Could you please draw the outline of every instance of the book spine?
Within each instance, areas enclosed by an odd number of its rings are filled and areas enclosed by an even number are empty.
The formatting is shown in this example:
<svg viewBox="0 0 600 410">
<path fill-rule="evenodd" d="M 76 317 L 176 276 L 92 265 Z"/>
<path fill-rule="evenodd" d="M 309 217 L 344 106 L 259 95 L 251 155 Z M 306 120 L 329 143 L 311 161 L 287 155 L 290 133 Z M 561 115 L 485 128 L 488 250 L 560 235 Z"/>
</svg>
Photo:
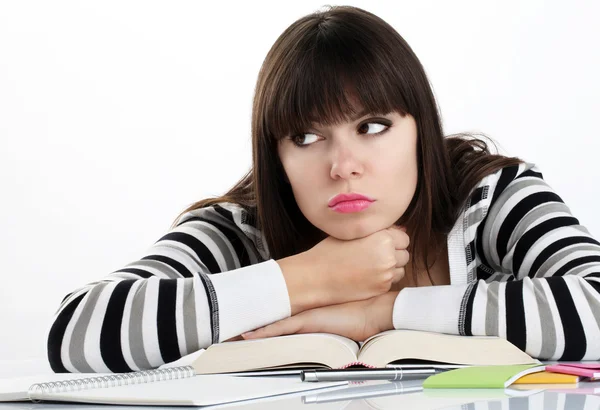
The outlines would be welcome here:
<svg viewBox="0 0 600 410">
<path fill-rule="evenodd" d="M 135 384 L 147 383 L 166 380 L 179 379 L 195 376 L 195 372 L 193 366 L 182 366 L 176 367 L 125 373 L 115 373 L 114 375 L 90 377 L 82 379 L 74 379 L 54 382 L 40 383 L 33 384 L 28 390 L 28 394 L 31 400 L 35 401 L 44 398 L 46 394 L 70 392 L 88 389 L 101 388 Z"/>
<path fill-rule="evenodd" d="M 351 367 L 361 367 L 372 368 L 376 368 L 375 366 L 359 361 L 354 361 L 340 367 L 338 368 L 341 369 L 345 369 Z"/>
</svg>

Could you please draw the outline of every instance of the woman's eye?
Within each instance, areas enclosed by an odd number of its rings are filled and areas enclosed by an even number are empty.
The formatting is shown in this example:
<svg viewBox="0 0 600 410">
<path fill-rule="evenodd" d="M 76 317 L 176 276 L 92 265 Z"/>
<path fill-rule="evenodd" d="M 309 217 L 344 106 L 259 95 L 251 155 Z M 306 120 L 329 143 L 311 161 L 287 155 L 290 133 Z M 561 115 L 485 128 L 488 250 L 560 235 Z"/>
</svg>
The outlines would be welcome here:
<svg viewBox="0 0 600 410">
<path fill-rule="evenodd" d="M 378 134 L 383 131 L 387 128 L 387 126 L 383 124 L 372 122 L 370 123 L 365 123 L 363 124 L 359 127 L 360 129 L 365 128 L 368 130 L 369 126 L 372 125 L 374 126 L 375 132 L 371 133 L 366 132 L 368 133 L 366 134 Z"/>
<path fill-rule="evenodd" d="M 318 138 L 315 134 L 307 133 L 302 133 L 304 134 L 300 134 L 292 136 L 291 138 L 295 145 L 300 146 L 305 146 L 309 145 L 314 142 Z M 304 138 L 304 143 L 300 143 L 299 140 L 301 139 Z M 305 136 L 309 136 L 308 138 Z M 313 139 L 313 141 L 310 140 Z"/>
</svg>

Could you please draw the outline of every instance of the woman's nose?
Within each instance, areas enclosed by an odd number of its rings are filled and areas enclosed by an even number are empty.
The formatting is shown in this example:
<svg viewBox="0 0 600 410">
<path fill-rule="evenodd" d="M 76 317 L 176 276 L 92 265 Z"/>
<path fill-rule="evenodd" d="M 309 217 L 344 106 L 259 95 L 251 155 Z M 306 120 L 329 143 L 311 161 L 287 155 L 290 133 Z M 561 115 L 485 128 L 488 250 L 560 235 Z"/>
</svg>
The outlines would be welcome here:
<svg viewBox="0 0 600 410">
<path fill-rule="evenodd" d="M 348 148 L 337 149 L 333 155 L 330 174 L 332 179 L 336 179 L 340 178 L 344 179 L 355 178 L 361 175 L 364 169 L 363 165 L 356 152 Z"/>
</svg>

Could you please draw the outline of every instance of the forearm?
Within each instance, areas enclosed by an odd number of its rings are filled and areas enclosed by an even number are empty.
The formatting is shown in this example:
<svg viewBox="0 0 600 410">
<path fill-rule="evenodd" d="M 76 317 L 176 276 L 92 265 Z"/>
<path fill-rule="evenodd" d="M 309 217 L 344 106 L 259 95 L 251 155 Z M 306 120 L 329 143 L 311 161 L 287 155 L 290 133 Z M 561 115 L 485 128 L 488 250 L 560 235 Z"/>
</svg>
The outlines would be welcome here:
<svg viewBox="0 0 600 410">
<path fill-rule="evenodd" d="M 393 313 L 394 305 L 400 291 L 390 291 L 379 296 L 372 298 L 372 303 L 370 306 L 374 314 L 368 316 L 373 318 L 377 321 L 380 333 L 381 332 L 394 329 L 393 318 Z"/>
<path fill-rule="evenodd" d="M 54 372 L 123 372 L 157 367 L 191 352 L 234 337 L 244 332 L 289 316 L 289 304 L 283 279 L 276 263 L 272 260 L 215 275 L 197 274 L 192 278 L 165 279 L 154 277 L 145 279 L 102 282 L 82 288 L 65 300 L 56 316 L 48 336 L 48 356 Z"/>
<path fill-rule="evenodd" d="M 600 297 L 594 286 L 596 282 L 588 281 L 580 276 L 568 275 L 563 277 L 537 278 L 526 278 L 516 281 L 486 283 L 483 279 L 471 284 L 406 288 L 400 292 L 394 304 L 393 313 L 393 326 L 397 329 L 409 329 L 470 336 L 474 335 L 501 336 L 534 357 L 547 360 L 599 360 L 600 348 L 597 344 L 585 342 L 597 338 L 600 306 Z"/>
<path fill-rule="evenodd" d="M 291 315 L 297 314 L 303 311 L 323 306 L 328 304 L 327 299 L 322 290 L 322 286 L 318 281 L 319 276 L 317 272 L 319 268 L 309 262 L 305 253 L 302 253 L 288 257 L 276 261 L 281 269 L 287 287 L 291 310 Z"/>
</svg>

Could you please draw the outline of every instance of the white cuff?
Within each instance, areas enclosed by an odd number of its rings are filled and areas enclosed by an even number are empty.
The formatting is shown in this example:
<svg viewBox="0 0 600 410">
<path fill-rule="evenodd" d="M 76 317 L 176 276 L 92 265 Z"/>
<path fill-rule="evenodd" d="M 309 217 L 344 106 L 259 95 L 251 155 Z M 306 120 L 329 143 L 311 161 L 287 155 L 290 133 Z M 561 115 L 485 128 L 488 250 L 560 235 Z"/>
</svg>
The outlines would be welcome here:
<svg viewBox="0 0 600 410">
<path fill-rule="evenodd" d="M 448 285 L 407 288 L 402 289 L 396 298 L 393 309 L 393 324 L 395 329 L 407 329 L 427 331 L 450 334 L 459 334 L 458 323 L 461 304 L 464 295 L 469 284 L 462 285 Z"/>
<path fill-rule="evenodd" d="M 286 283 L 278 263 L 271 259 L 270 260 L 210 276 L 217 298 L 219 314 L 219 342 L 288 317 L 291 315 L 291 306 Z"/>
</svg>

